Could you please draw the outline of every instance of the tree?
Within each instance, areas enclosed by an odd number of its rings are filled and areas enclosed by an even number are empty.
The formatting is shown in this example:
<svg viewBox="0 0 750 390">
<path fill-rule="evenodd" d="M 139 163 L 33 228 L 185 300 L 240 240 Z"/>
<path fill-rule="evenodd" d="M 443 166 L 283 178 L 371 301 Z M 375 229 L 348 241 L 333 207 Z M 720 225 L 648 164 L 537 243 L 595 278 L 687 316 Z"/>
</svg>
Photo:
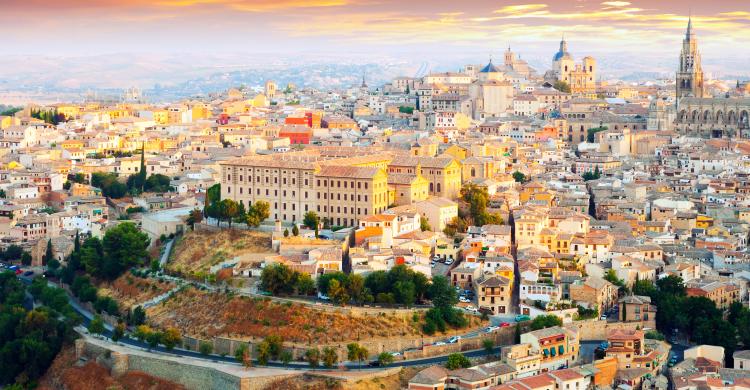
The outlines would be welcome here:
<svg viewBox="0 0 750 390">
<path fill-rule="evenodd" d="M 36 387 L 36 382 L 48 369 L 63 346 L 69 345 L 75 338 L 74 328 L 81 320 L 67 302 L 67 296 L 63 290 L 48 286 L 43 280 L 28 286 L 21 283 L 12 272 L 0 272 L 0 279 L 0 339 L 0 387 L 17 389 Z M 24 306 L 26 293 L 31 293 L 38 300 L 33 309 Z"/>
<path fill-rule="evenodd" d="M 218 204 L 218 212 L 220 220 L 226 220 L 231 228 L 232 221 L 239 215 L 239 204 L 233 200 L 229 199 L 222 199 Z"/>
<path fill-rule="evenodd" d="M 329 346 L 330 347 L 325 347 L 322 351 L 322 355 L 321 359 L 325 367 L 330 369 L 334 367 L 338 362 L 338 356 L 335 349 Z"/>
<path fill-rule="evenodd" d="M 346 287 L 348 294 L 354 302 L 361 304 L 365 301 L 368 294 L 365 287 L 365 280 L 361 275 L 357 274 L 351 274 L 348 279 Z"/>
<path fill-rule="evenodd" d="M 294 287 L 295 271 L 283 264 L 277 264 L 279 263 L 266 266 L 261 273 L 261 289 L 269 292 L 274 295 L 285 294 L 290 294 Z"/>
<path fill-rule="evenodd" d="M 312 368 L 318 367 L 320 359 L 320 351 L 316 348 L 311 348 L 306 351 L 305 355 L 305 359 L 309 364 Z"/>
<path fill-rule="evenodd" d="M 270 358 L 270 346 L 267 341 L 263 341 L 256 346 L 256 355 L 258 362 L 258 364 L 263 365 L 267 365 Z"/>
<path fill-rule="evenodd" d="M 145 191 L 154 192 L 166 192 L 170 191 L 171 187 L 170 182 L 172 181 L 169 177 L 162 174 L 151 174 L 145 182 L 144 187 Z"/>
<path fill-rule="evenodd" d="M 381 367 L 384 367 L 389 365 L 393 363 L 394 359 L 394 357 L 392 353 L 387 352 L 383 352 L 378 355 L 378 362 Z"/>
<path fill-rule="evenodd" d="M 495 344 L 494 340 L 488 338 L 483 340 L 482 343 L 483 348 L 487 355 L 492 355 Z"/>
<path fill-rule="evenodd" d="M 160 342 L 165 346 L 167 350 L 171 350 L 177 345 L 183 341 L 179 332 L 176 328 L 170 327 L 160 334 Z"/>
<path fill-rule="evenodd" d="M 303 225 L 309 228 L 310 229 L 317 229 L 318 226 L 320 222 L 320 219 L 317 213 L 313 211 L 308 211 L 304 216 L 303 221 Z"/>
<path fill-rule="evenodd" d="M 201 211 L 198 208 L 191 210 L 186 221 L 189 226 L 194 230 L 194 225 L 197 224 L 201 223 L 203 219 L 203 215 Z"/>
<path fill-rule="evenodd" d="M 283 235 L 285 238 L 289 236 L 289 230 L 287 229 L 285 229 L 283 233 Z"/>
<path fill-rule="evenodd" d="M 368 356 L 368 350 L 364 347 L 356 343 L 351 343 L 347 345 L 347 357 L 349 361 L 355 361 L 359 362 L 360 366 L 362 361 L 366 360 Z"/>
<path fill-rule="evenodd" d="M 138 175 L 138 180 L 140 187 L 140 191 L 143 192 L 145 188 L 146 176 L 147 174 L 145 160 L 145 143 L 142 142 L 141 149 L 141 157 L 139 170 Z"/>
<path fill-rule="evenodd" d="M 315 283 L 312 279 L 310 275 L 306 273 L 297 273 L 296 276 L 294 286 L 297 294 L 304 295 L 309 295 L 313 293 L 315 289 Z"/>
<path fill-rule="evenodd" d="M 448 280 L 445 276 L 439 275 L 434 277 L 429 288 L 429 296 L 434 306 L 441 309 L 448 308 L 452 308 L 459 301 L 455 289 L 450 284 Z"/>
<path fill-rule="evenodd" d="M 213 351 L 213 345 L 210 343 L 205 341 L 201 341 L 198 348 L 199 352 L 203 355 L 210 355 Z"/>
<path fill-rule="evenodd" d="M 263 201 L 257 201 L 253 205 L 248 207 L 246 222 L 249 227 L 258 227 L 266 219 L 270 216 L 270 206 L 267 202 Z"/>
<path fill-rule="evenodd" d="M 252 366 L 252 360 L 248 345 L 249 344 L 243 343 L 236 348 L 234 355 L 235 358 L 238 362 L 242 363 L 244 367 L 248 368 Z"/>
<path fill-rule="evenodd" d="M 147 250 L 150 240 L 146 234 L 141 232 L 133 223 L 121 223 L 106 232 L 103 240 L 100 245 L 95 237 L 87 239 L 82 250 L 82 261 L 85 265 L 88 272 L 96 276 L 111 280 L 115 279 L 130 267 L 143 264 L 149 257 Z"/>
<path fill-rule="evenodd" d="M 336 279 L 332 279 L 329 283 L 328 288 L 328 296 L 333 302 L 342 306 L 349 302 L 350 297 L 346 288 L 340 281 Z"/>
<path fill-rule="evenodd" d="M 571 89 L 569 84 L 567 82 L 560 80 L 559 80 L 554 83 L 553 88 L 561 92 L 567 93 L 571 93 Z"/>
<path fill-rule="evenodd" d="M 526 182 L 527 180 L 526 175 L 519 171 L 515 171 L 512 175 L 513 178 L 515 182 L 522 183 Z"/>
<path fill-rule="evenodd" d="M 551 315 L 541 315 L 534 318 L 530 326 L 531 330 L 537 330 L 550 327 L 557 326 L 562 326 L 562 321 L 559 317 L 549 314 Z"/>
<path fill-rule="evenodd" d="M 142 306 L 136 306 L 133 310 L 131 315 L 130 316 L 130 325 L 134 326 L 138 326 L 144 324 L 145 322 L 146 316 L 145 311 L 140 307 Z"/>
<path fill-rule="evenodd" d="M 161 340 L 161 333 L 156 331 L 154 331 L 146 335 L 146 341 L 148 344 L 150 349 L 156 348 L 159 344 Z"/>
<path fill-rule="evenodd" d="M 48 239 L 46 250 L 45 254 L 43 258 L 43 265 L 49 264 L 48 263 L 48 262 L 54 259 L 54 255 L 53 250 L 51 239 Z"/>
<path fill-rule="evenodd" d="M 420 220 L 420 230 L 424 232 L 425 231 L 430 231 L 431 229 L 431 227 L 427 218 L 425 217 L 421 217 Z"/>
<path fill-rule="evenodd" d="M 297 225 L 295 223 L 292 228 L 292 233 L 294 237 L 299 236 L 299 229 Z"/>
<path fill-rule="evenodd" d="M 612 269 L 608 269 L 604 277 L 604 279 L 617 286 L 622 290 L 626 287 L 624 282 L 623 280 L 618 278 L 616 272 Z"/>
<path fill-rule="evenodd" d="M 589 171 L 585 172 L 582 176 L 585 182 L 586 181 L 597 180 L 601 178 L 601 172 L 600 172 L 598 167 L 595 167 L 595 169 L 593 172 Z"/>
<path fill-rule="evenodd" d="M 291 351 L 285 350 L 281 352 L 279 359 L 284 366 L 288 365 L 292 360 L 293 358 Z"/>
<path fill-rule="evenodd" d="M 90 333 L 99 335 L 103 333 L 104 333 L 105 329 L 103 320 L 102 319 L 99 315 L 95 315 L 94 317 L 89 324 L 88 329 Z"/>
<path fill-rule="evenodd" d="M 599 126 L 599 127 L 587 129 L 587 142 L 590 143 L 594 143 L 595 141 L 596 133 L 603 132 L 601 131 L 605 131 L 609 128 L 606 126 Z"/>
<path fill-rule="evenodd" d="M 461 368 L 467 368 L 471 366 L 471 361 L 464 355 L 460 353 L 453 353 L 448 356 L 446 364 L 446 368 L 450 370 L 455 370 Z"/>
<path fill-rule="evenodd" d="M 32 262 L 32 257 L 30 254 L 30 253 L 24 251 L 21 256 L 21 261 L 22 265 L 26 266 L 30 266 Z"/>
<path fill-rule="evenodd" d="M 112 339 L 113 343 L 118 341 L 124 336 L 125 332 L 125 324 L 121 322 L 118 322 L 116 326 L 114 327 L 111 339 Z"/>
</svg>

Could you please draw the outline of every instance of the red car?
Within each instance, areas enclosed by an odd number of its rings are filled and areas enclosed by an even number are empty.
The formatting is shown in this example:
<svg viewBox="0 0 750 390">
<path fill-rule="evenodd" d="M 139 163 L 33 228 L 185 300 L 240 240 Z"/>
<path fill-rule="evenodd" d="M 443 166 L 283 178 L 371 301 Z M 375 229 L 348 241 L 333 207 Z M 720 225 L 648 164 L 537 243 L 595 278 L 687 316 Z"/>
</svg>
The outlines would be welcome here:
<svg viewBox="0 0 750 390">
<path fill-rule="evenodd" d="M 498 326 L 503 327 L 509 327 L 511 324 L 507 322 L 503 322 Z"/>
</svg>

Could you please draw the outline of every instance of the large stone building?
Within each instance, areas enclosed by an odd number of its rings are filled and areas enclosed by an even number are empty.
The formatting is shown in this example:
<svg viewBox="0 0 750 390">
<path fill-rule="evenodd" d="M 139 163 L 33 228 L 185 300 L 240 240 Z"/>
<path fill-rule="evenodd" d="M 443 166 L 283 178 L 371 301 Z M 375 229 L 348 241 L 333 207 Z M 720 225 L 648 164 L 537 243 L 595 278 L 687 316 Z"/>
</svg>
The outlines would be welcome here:
<svg viewBox="0 0 750 390">
<path fill-rule="evenodd" d="M 702 98 L 704 93 L 703 74 L 701 63 L 701 57 L 698 49 L 696 36 L 692 29 L 692 21 L 689 19 L 686 34 L 683 43 L 678 70 L 676 74 L 676 95 L 678 99 L 684 97 L 693 97 Z"/>
<path fill-rule="evenodd" d="M 689 20 L 680 57 L 680 61 L 676 76 L 677 113 L 675 123 L 675 129 L 681 134 L 706 138 L 738 137 L 745 138 L 750 137 L 750 98 L 704 97 L 704 85 L 700 54 L 691 21 Z"/>
<path fill-rule="evenodd" d="M 549 81 L 561 81 L 567 83 L 570 87 L 570 92 L 575 95 L 595 95 L 596 91 L 596 76 L 597 68 L 596 61 L 593 57 L 587 56 L 583 58 L 582 63 L 576 64 L 574 59 L 571 54 L 567 51 L 567 41 L 563 38 L 560 42 L 560 46 L 559 50 L 553 57 L 552 70 L 545 75 L 545 79 Z"/>
</svg>

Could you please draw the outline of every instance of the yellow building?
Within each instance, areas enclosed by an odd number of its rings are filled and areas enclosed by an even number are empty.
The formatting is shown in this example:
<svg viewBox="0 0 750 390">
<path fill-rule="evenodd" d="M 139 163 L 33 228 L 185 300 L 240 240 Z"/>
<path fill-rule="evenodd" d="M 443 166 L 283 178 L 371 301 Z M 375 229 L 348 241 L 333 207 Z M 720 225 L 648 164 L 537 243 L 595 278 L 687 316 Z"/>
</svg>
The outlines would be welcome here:
<svg viewBox="0 0 750 390">
<path fill-rule="evenodd" d="M 76 105 L 61 104 L 56 107 L 58 114 L 62 114 L 67 119 L 74 119 L 79 117 L 81 112 L 81 107 Z"/>
<path fill-rule="evenodd" d="M 394 197 L 390 202 L 395 205 L 406 205 L 421 201 L 426 200 L 428 196 L 429 185 L 429 181 L 419 174 L 406 174 L 390 173 L 388 176 L 388 184 L 393 190 Z"/>
<path fill-rule="evenodd" d="M 153 110 L 152 113 L 153 117 L 153 121 L 158 124 L 165 124 L 169 123 L 169 111 L 161 109 L 162 110 Z"/>
<path fill-rule="evenodd" d="M 696 219 L 696 228 L 707 229 L 712 226 L 714 225 L 714 219 L 711 217 L 704 215 L 698 215 Z"/>
<path fill-rule="evenodd" d="M 331 225 L 344 226 L 357 226 L 359 219 L 365 216 L 380 213 L 388 208 L 388 190 L 387 175 L 384 169 L 374 166 L 354 166 L 353 163 L 366 164 L 375 164 L 374 159 L 368 163 L 364 158 L 352 158 L 351 164 L 346 164 L 347 158 L 326 160 L 315 154 L 301 152 L 267 156 L 256 156 L 234 160 L 222 163 L 222 176 L 221 181 L 222 199 L 232 199 L 242 203 L 247 207 L 258 201 L 264 201 L 270 204 L 270 218 L 286 221 L 301 221 L 307 211 L 316 211 L 321 219 L 327 218 Z"/>
<path fill-rule="evenodd" d="M 388 168 L 388 173 L 401 173 L 412 174 L 418 171 L 429 183 L 429 194 L 435 196 L 444 197 L 449 199 L 453 199 L 459 196 L 461 185 L 461 170 L 460 163 L 451 157 L 421 157 L 400 155 L 393 158 Z"/>
</svg>

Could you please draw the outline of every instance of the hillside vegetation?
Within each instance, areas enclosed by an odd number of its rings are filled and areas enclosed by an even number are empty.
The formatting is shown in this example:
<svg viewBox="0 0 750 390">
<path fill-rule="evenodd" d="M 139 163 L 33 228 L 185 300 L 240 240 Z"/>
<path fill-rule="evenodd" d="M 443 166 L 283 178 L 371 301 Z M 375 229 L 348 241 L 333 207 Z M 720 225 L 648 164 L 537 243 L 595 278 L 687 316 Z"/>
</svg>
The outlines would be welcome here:
<svg viewBox="0 0 750 390">
<path fill-rule="evenodd" d="M 197 279 L 202 279 L 208 275 L 210 267 L 238 256 L 253 254 L 273 254 L 271 247 L 271 236 L 267 233 L 234 229 L 225 229 L 217 231 L 209 231 L 189 232 L 177 241 L 170 259 L 166 268 L 170 273 Z"/>
<path fill-rule="evenodd" d="M 182 330 L 183 334 L 205 339 L 217 336 L 241 339 L 260 338 L 275 334 L 283 337 L 285 341 L 301 343 L 320 343 L 341 342 L 394 337 L 419 337 L 421 333 L 421 319 L 418 314 L 415 319 L 412 315 L 400 316 L 385 314 L 356 315 L 298 304 L 276 302 L 267 298 L 251 298 L 187 289 L 177 293 L 170 299 L 155 307 L 149 308 L 147 312 L 150 322 L 162 328 L 175 327 Z M 473 319 L 475 327 L 480 320 Z"/>
</svg>

